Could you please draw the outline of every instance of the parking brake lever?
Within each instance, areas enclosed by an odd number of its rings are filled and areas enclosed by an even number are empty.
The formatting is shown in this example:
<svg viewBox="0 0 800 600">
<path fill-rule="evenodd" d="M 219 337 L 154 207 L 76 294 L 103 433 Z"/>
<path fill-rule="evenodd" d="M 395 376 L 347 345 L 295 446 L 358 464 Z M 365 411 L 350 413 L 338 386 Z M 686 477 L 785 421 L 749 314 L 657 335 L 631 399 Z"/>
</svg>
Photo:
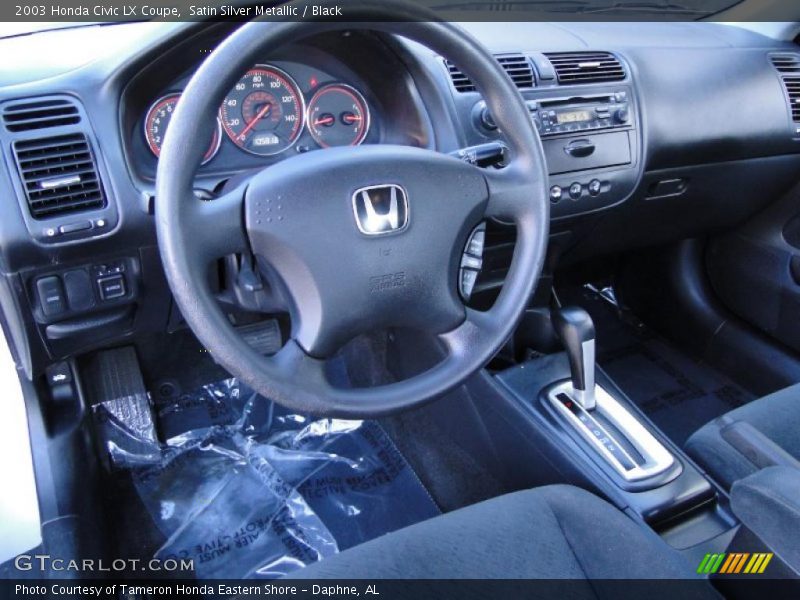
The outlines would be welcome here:
<svg viewBox="0 0 800 600">
<path fill-rule="evenodd" d="M 574 393 L 574 400 L 586 410 L 591 410 L 595 408 L 595 330 L 593 322 L 589 314 L 584 309 L 576 307 L 567 307 L 553 310 L 551 314 L 553 325 L 567 352 L 571 370 Z"/>
</svg>

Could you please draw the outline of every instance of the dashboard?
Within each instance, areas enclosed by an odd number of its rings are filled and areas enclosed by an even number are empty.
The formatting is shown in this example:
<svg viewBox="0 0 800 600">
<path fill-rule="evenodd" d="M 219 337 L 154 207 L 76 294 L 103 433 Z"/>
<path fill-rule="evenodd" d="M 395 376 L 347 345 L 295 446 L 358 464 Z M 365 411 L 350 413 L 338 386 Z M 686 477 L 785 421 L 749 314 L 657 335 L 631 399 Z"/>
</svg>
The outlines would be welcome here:
<svg viewBox="0 0 800 600">
<path fill-rule="evenodd" d="M 281 64 L 260 63 L 246 72 L 226 96 L 219 109 L 217 124 L 209 141 L 202 167 L 209 172 L 229 171 L 262 165 L 293 152 L 305 152 L 338 146 L 355 146 L 364 143 L 378 143 L 381 138 L 382 119 L 377 113 L 377 103 L 370 92 L 361 90 L 349 81 L 343 81 L 319 68 L 295 62 Z M 168 126 L 186 83 L 185 77 L 162 90 L 141 118 L 141 139 L 133 140 L 132 148 L 139 168 L 146 175 L 152 177 Z"/>
<path fill-rule="evenodd" d="M 515 82 L 542 139 L 550 180 L 551 219 L 548 270 L 603 255 L 726 230 L 753 216 L 797 183 L 800 170 L 800 93 L 792 79 L 800 70 L 798 46 L 731 26 L 709 23 L 572 23 L 468 23 L 463 25 L 491 50 Z M 5 313 L 22 315 L 9 329 L 26 369 L 130 336 L 181 326 L 160 266 L 153 210 L 158 155 L 172 114 L 194 71 L 236 25 L 200 23 L 132 23 L 59 30 L 0 40 L 0 53 L 21 57 L 17 68 L 0 73 L 0 196 L 4 201 L 0 223 L 0 302 Z M 239 178 L 300 153 L 325 152 L 333 146 L 399 144 L 450 153 L 504 142 L 481 97 L 460 69 L 429 50 L 403 39 L 356 30 L 343 33 L 322 33 L 265 55 L 240 76 L 221 104 L 195 182 L 195 194 L 207 200 Z M 513 247 L 514 229 L 497 222 L 488 223 L 482 273 L 475 294 L 500 287 Z M 223 296 L 233 280 L 246 276 L 245 265 L 225 263 L 213 277 Z"/>
<path fill-rule="evenodd" d="M 242 75 L 220 105 L 215 129 L 198 175 L 206 187 L 216 187 L 230 175 L 271 165 L 295 154 L 323 150 L 330 147 L 391 143 L 427 147 L 432 144 L 424 109 L 402 77 L 383 78 L 381 66 L 362 57 L 355 61 L 349 53 L 368 48 L 374 61 L 382 62 L 388 73 L 402 71 L 396 57 L 376 39 L 358 34 L 324 36 L 289 47 L 277 54 L 266 56 Z M 188 81 L 202 58 L 220 39 L 212 36 L 171 51 L 174 63 L 164 56 L 144 67 L 124 90 L 122 100 L 123 138 L 130 170 L 146 190 L 154 180 L 158 156 L 171 115 Z"/>
</svg>

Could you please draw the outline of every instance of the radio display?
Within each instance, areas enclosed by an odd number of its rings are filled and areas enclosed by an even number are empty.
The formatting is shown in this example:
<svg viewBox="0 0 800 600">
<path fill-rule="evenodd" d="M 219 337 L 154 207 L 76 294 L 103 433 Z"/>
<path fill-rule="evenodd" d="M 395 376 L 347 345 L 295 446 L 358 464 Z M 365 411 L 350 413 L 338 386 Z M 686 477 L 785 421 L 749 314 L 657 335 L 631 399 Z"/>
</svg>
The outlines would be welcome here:
<svg viewBox="0 0 800 600">
<path fill-rule="evenodd" d="M 562 112 L 557 114 L 557 123 L 559 124 L 580 122 L 589 121 L 592 119 L 592 115 L 590 111 L 586 110 L 580 110 L 578 111 Z"/>
</svg>

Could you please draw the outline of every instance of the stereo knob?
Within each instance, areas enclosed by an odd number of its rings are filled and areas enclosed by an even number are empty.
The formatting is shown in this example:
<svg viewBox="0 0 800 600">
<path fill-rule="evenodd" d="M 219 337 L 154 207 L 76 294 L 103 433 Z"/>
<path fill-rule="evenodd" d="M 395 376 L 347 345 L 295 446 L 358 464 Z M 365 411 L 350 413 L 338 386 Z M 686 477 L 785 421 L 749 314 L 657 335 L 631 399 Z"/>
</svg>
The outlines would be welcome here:
<svg viewBox="0 0 800 600">
<path fill-rule="evenodd" d="M 623 124 L 628 122 L 630 118 L 629 110 L 626 108 L 619 108 L 615 113 L 614 117 L 617 122 Z"/>
</svg>

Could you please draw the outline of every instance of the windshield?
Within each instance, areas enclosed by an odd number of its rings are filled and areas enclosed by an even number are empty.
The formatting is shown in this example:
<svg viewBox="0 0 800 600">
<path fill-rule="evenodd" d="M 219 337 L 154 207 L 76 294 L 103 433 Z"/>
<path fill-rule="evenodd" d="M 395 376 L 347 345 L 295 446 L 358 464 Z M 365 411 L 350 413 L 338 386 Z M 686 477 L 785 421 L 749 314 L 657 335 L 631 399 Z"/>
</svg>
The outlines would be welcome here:
<svg viewBox="0 0 800 600">
<path fill-rule="evenodd" d="M 17 23 L 13 22 L 0 22 L 0 38 L 29 34 L 44 31 L 89 26 L 99 24 L 96 22 L 21 22 Z"/>
</svg>

